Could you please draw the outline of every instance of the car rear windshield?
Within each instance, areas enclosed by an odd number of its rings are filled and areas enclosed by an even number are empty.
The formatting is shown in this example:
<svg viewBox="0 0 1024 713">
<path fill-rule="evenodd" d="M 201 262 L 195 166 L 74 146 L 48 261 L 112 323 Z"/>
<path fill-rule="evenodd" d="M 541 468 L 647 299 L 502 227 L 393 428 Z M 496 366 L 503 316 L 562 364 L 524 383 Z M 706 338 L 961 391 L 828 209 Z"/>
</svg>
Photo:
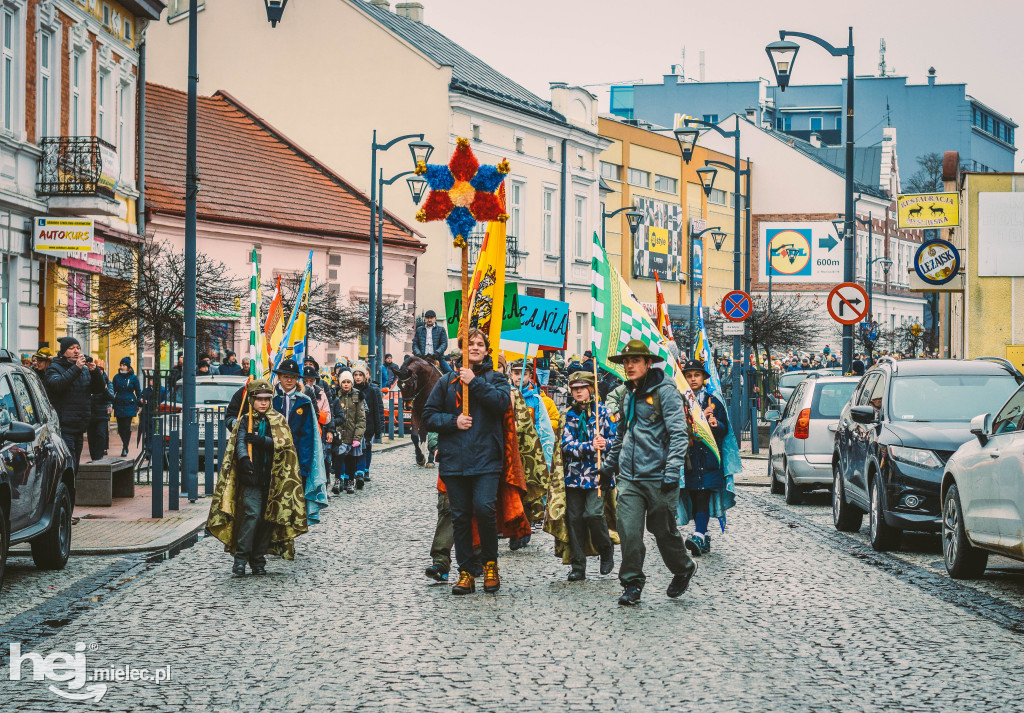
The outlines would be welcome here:
<svg viewBox="0 0 1024 713">
<path fill-rule="evenodd" d="M 784 374 L 779 378 L 778 385 L 781 389 L 782 387 L 789 388 L 794 388 L 808 376 L 807 372 L 791 372 L 793 373 Z"/>
<path fill-rule="evenodd" d="M 811 417 L 823 419 L 838 419 L 843 409 L 856 389 L 858 382 L 853 380 L 840 382 L 817 384 L 811 407 Z"/>
<path fill-rule="evenodd" d="M 197 383 L 196 388 L 196 405 L 225 405 L 229 403 L 232 397 L 242 385 L 242 383 Z M 175 389 L 174 396 L 174 403 L 182 403 L 182 386 L 178 385 Z"/>
<path fill-rule="evenodd" d="M 893 420 L 922 421 L 967 422 L 979 414 L 996 412 L 1017 388 L 1016 380 L 1010 375 L 965 375 L 937 375 L 897 377 L 893 379 L 890 404 Z"/>
</svg>

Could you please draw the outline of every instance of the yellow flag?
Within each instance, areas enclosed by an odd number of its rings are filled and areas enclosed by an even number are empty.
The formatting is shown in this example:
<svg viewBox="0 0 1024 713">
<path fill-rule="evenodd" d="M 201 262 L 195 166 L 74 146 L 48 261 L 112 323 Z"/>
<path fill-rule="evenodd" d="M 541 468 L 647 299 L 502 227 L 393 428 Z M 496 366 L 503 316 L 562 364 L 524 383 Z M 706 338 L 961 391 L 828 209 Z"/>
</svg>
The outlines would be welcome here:
<svg viewBox="0 0 1024 713">
<path fill-rule="evenodd" d="M 473 275 L 471 292 L 476 294 L 471 315 L 471 323 L 487 329 L 490 343 L 495 351 L 499 344 L 504 304 L 506 245 L 506 228 L 504 222 L 495 221 L 489 223 Z"/>
</svg>

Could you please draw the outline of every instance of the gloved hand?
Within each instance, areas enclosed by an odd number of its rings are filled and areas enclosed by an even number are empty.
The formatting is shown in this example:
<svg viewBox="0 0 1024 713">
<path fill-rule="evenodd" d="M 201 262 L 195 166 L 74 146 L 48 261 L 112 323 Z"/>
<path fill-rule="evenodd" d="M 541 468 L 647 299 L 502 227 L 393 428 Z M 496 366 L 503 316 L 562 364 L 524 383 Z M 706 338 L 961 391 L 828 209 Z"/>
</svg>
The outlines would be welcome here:
<svg viewBox="0 0 1024 713">
<path fill-rule="evenodd" d="M 602 490 L 610 490 L 612 487 L 612 481 L 615 469 L 614 466 L 607 465 L 603 465 L 601 469 L 598 471 L 599 479 L 599 484 Z"/>
<path fill-rule="evenodd" d="M 262 436 L 256 433 L 246 433 L 245 438 L 246 443 L 256 449 L 264 451 L 273 449 L 273 438 L 268 436 Z"/>
<path fill-rule="evenodd" d="M 670 494 L 673 490 L 678 491 L 679 487 L 679 482 L 678 478 L 667 478 L 662 481 L 661 486 L 661 491 L 666 494 Z"/>
<path fill-rule="evenodd" d="M 238 461 L 238 471 L 239 481 L 243 486 L 252 487 L 257 487 L 254 466 L 250 458 L 244 457 Z"/>
</svg>

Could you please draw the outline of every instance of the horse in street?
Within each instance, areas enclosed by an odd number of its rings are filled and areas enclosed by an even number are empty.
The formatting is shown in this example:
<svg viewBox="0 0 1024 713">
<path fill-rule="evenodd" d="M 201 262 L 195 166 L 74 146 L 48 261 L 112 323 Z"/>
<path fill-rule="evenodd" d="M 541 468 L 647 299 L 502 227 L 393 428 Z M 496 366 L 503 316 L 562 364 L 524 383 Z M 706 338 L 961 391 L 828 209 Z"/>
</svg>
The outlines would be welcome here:
<svg viewBox="0 0 1024 713">
<path fill-rule="evenodd" d="M 441 372 L 430 362 L 417 356 L 407 355 L 401 366 L 390 365 L 398 381 L 399 388 L 405 401 L 411 404 L 411 434 L 417 465 L 423 466 L 427 463 L 420 446 L 421 442 L 426 445 L 427 431 L 423 418 L 423 411 L 427 400 L 434 386 L 441 376 Z"/>
</svg>

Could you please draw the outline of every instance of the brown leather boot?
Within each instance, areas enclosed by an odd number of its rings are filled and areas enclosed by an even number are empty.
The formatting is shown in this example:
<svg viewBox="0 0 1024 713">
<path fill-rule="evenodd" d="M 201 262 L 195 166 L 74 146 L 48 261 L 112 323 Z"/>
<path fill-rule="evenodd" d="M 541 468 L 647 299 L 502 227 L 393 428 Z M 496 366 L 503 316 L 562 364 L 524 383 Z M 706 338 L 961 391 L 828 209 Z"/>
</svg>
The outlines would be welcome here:
<svg viewBox="0 0 1024 713">
<path fill-rule="evenodd" d="M 458 582 L 452 587 L 452 594 L 457 595 L 463 595 L 475 592 L 475 578 L 467 572 L 460 570 Z"/>
<path fill-rule="evenodd" d="M 487 593 L 495 593 L 500 587 L 500 582 L 497 564 L 494 560 L 484 564 L 484 591 Z"/>
</svg>

